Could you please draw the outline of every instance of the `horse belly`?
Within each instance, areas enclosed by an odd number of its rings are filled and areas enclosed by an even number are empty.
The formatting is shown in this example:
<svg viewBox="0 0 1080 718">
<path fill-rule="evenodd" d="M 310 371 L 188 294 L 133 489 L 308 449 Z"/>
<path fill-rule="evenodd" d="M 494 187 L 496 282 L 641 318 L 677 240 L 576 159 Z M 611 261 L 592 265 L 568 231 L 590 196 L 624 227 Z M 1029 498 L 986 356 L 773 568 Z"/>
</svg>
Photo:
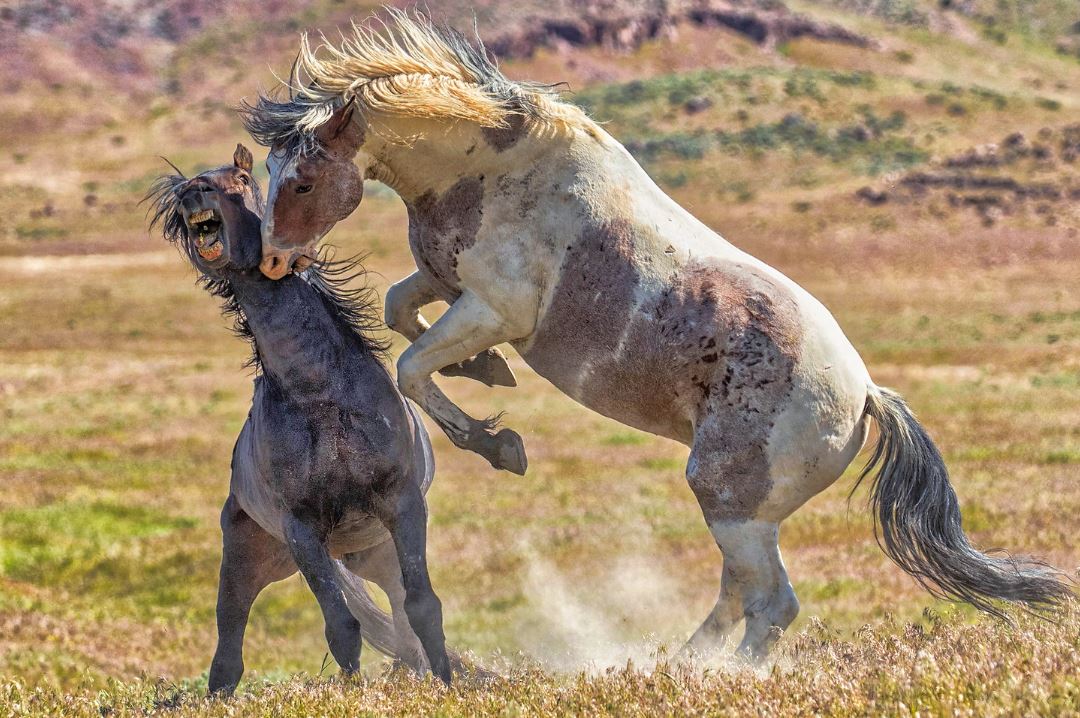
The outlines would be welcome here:
<svg viewBox="0 0 1080 718">
<path fill-rule="evenodd" d="M 663 261 L 641 263 L 640 258 L 650 238 L 628 222 L 614 221 L 587 227 L 574 245 L 567 248 L 557 285 L 532 337 L 517 345 L 527 363 L 565 393 L 587 407 L 627 425 L 686 443 L 692 438 L 692 413 L 675 385 L 677 371 L 671 365 L 671 348 L 656 317 L 647 308 L 665 291 L 665 277 L 660 273 L 674 271 L 674 265 Z"/>
<path fill-rule="evenodd" d="M 571 269 L 564 273 L 550 307 L 533 338 L 523 348 L 523 357 L 536 371 L 580 403 L 622 423 L 689 444 L 693 443 L 695 427 L 706 413 L 719 410 L 735 416 L 764 409 L 756 404 L 769 398 L 764 386 L 781 377 L 787 386 L 795 358 L 792 343 L 799 343 L 796 302 L 788 290 L 752 267 L 715 258 L 690 261 L 659 280 L 631 263 L 610 262 L 600 267 Z M 785 400 L 787 391 L 781 391 L 776 402 Z"/>
<path fill-rule="evenodd" d="M 335 525 L 327 541 L 328 549 L 333 556 L 338 557 L 344 554 L 363 550 L 376 546 L 389 538 L 389 533 L 380 520 L 370 514 L 358 511 L 350 511 Z"/>
<path fill-rule="evenodd" d="M 654 340 L 647 322 L 635 322 L 628 329 L 626 341 L 604 342 L 602 336 L 591 340 L 583 336 L 579 342 L 564 344 L 560 352 L 529 351 L 523 356 L 531 367 L 565 393 L 583 405 L 605 416 L 637 429 L 686 443 L 691 442 L 693 430 L 693 415 L 680 393 L 680 387 L 675 383 L 667 365 L 668 356 Z"/>
</svg>

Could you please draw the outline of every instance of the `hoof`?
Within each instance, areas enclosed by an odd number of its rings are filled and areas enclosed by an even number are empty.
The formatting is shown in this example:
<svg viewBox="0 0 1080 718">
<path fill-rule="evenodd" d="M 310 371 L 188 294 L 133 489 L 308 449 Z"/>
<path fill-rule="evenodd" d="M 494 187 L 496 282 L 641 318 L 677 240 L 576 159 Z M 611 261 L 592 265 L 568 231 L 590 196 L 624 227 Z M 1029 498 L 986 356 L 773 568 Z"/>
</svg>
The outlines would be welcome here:
<svg viewBox="0 0 1080 718">
<path fill-rule="evenodd" d="M 498 443 L 498 463 L 496 467 L 518 475 L 524 475 L 527 469 L 528 461 L 522 438 L 518 433 L 505 427 L 497 433 L 494 437 Z"/>
<path fill-rule="evenodd" d="M 508 365 L 504 355 L 497 348 L 491 348 L 474 357 L 459 363 L 445 367 L 439 372 L 446 376 L 459 376 L 473 379 L 491 387 L 498 386 L 517 387 L 516 377 Z"/>
<path fill-rule="evenodd" d="M 510 429 L 504 428 L 494 434 L 484 433 L 479 442 L 462 445 L 462 447 L 475 451 L 488 460 L 494 468 L 507 471 L 519 475 L 524 475 L 526 471 L 528 462 L 522 439 L 519 434 Z"/>
<path fill-rule="evenodd" d="M 516 387 L 517 383 L 515 375 L 509 366 L 505 357 L 500 350 L 493 348 L 478 356 L 479 360 L 482 356 L 487 369 L 485 375 L 487 380 L 481 379 L 490 386 Z"/>
</svg>

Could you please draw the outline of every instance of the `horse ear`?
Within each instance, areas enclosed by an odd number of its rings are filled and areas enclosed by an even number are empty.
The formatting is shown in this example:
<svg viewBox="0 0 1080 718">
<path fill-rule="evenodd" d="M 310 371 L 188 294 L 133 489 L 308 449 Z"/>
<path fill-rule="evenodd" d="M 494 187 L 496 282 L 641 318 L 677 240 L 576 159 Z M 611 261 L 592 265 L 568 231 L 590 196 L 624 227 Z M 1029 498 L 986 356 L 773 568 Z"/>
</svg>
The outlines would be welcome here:
<svg viewBox="0 0 1080 718">
<path fill-rule="evenodd" d="M 250 173 L 253 167 L 253 156 L 250 150 L 242 144 L 237 144 L 233 157 L 234 166 Z"/>
<path fill-rule="evenodd" d="M 356 151 L 363 140 L 363 131 L 353 123 L 355 111 L 355 95 L 344 105 L 333 113 L 330 119 L 317 128 L 315 132 L 317 138 L 322 145 L 330 150 Z"/>
</svg>

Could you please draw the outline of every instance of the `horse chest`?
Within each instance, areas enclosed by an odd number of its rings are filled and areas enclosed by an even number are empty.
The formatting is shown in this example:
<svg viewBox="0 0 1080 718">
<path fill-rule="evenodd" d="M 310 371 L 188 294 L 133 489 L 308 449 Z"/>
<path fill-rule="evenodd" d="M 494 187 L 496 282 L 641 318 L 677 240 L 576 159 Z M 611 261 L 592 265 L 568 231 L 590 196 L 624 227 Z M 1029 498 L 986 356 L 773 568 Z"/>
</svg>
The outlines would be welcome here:
<svg viewBox="0 0 1080 718">
<path fill-rule="evenodd" d="M 304 405 L 278 399 L 269 401 L 254 410 L 251 417 L 250 454 L 254 470 L 280 503 L 292 506 L 308 504 L 339 504 L 360 499 L 362 494 L 370 490 L 374 468 L 384 459 L 369 437 L 368 418 L 332 403 Z"/>
<path fill-rule="evenodd" d="M 482 177 L 464 177 L 439 195 L 429 190 L 408 205 L 410 248 L 419 269 L 446 300 L 453 301 L 460 293 L 460 280 L 457 270 L 460 255 L 475 244 L 482 224 L 484 190 Z"/>
</svg>

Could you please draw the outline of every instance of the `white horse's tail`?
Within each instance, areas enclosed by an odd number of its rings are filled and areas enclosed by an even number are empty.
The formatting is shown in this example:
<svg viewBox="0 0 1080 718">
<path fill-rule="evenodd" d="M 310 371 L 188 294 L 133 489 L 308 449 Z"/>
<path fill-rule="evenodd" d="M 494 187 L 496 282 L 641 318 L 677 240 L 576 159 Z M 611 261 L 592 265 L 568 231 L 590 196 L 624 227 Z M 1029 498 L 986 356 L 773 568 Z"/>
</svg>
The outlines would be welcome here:
<svg viewBox="0 0 1080 718">
<path fill-rule="evenodd" d="M 877 421 L 879 440 L 856 485 L 877 468 L 872 480 L 870 501 L 875 517 L 875 531 L 884 553 L 932 594 L 945 599 L 963 601 L 998 617 L 1005 617 L 994 600 L 1017 602 L 1035 610 L 1053 608 L 1073 595 L 1062 573 L 1035 559 L 987 556 L 972 547 L 962 529 L 960 508 L 941 454 L 922 425 L 897 393 L 870 385 L 865 412 Z"/>
<path fill-rule="evenodd" d="M 343 592 L 349 610 L 359 622 L 363 639 L 376 650 L 385 655 L 395 659 L 403 659 L 398 654 L 398 643 L 396 629 L 390 614 L 383 610 L 376 604 L 363 579 L 353 573 L 340 561 L 334 561 L 338 570 L 339 585 Z M 466 673 L 481 678 L 493 675 L 478 666 L 465 663 L 457 652 L 447 647 L 447 652 L 452 670 L 456 673 Z"/>
</svg>

